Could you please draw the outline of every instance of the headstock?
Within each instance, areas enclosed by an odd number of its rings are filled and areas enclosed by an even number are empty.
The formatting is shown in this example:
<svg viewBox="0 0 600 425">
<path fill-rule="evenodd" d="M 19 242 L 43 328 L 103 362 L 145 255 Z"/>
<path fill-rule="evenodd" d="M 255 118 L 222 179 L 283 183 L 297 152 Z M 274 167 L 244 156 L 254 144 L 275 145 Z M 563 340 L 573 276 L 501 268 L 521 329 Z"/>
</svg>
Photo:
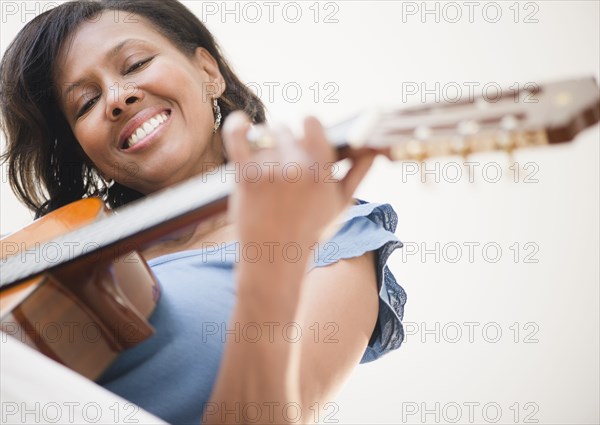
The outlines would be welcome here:
<svg viewBox="0 0 600 425">
<path fill-rule="evenodd" d="M 354 119 L 332 128 L 330 134 L 337 145 L 346 144 L 354 148 L 367 147 L 376 148 L 393 160 L 421 160 L 437 156 L 466 155 L 477 152 L 495 150 L 510 151 L 521 148 L 566 142 L 572 140 L 579 132 L 600 121 L 600 99 L 598 86 L 594 78 L 584 78 L 539 85 L 530 84 L 518 92 L 505 90 L 495 99 L 486 99 L 481 96 L 465 101 L 453 103 L 438 103 L 405 109 L 377 110 L 369 111 Z"/>
</svg>

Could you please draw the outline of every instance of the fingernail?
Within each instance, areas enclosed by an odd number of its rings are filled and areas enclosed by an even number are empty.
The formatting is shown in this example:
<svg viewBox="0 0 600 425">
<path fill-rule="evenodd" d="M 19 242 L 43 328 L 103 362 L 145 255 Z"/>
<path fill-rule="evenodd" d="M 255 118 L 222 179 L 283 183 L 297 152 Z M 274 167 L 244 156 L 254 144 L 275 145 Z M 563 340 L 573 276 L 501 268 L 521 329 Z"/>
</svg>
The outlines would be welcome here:
<svg viewBox="0 0 600 425">
<path fill-rule="evenodd" d="M 242 111 L 235 111 L 230 113 L 224 123 L 223 131 L 230 133 L 234 132 L 238 128 L 245 125 L 249 124 L 249 120 L 246 114 Z"/>
</svg>

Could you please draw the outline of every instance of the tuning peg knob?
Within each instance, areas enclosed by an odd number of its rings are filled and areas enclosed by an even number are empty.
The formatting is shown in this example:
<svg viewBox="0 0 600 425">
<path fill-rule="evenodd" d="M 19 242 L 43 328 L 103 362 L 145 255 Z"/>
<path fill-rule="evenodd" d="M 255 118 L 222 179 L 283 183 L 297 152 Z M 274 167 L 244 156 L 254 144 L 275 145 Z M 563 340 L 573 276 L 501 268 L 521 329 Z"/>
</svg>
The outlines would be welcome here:
<svg viewBox="0 0 600 425">
<path fill-rule="evenodd" d="M 427 153 L 425 147 L 422 141 L 414 139 L 406 143 L 405 149 L 406 153 L 411 160 L 421 161 L 427 158 Z"/>
<path fill-rule="evenodd" d="M 456 136 L 451 138 L 449 145 L 450 154 L 462 156 L 464 158 L 471 153 L 471 147 L 466 138 L 461 136 Z"/>
</svg>

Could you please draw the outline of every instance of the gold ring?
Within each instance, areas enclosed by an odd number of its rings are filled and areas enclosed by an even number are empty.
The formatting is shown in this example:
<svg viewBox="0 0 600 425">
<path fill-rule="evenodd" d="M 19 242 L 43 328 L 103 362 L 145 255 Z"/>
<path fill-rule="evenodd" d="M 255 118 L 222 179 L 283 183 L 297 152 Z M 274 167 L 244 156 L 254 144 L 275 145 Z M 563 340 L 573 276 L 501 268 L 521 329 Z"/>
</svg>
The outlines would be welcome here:
<svg viewBox="0 0 600 425">
<path fill-rule="evenodd" d="M 258 150 L 272 148 L 276 147 L 276 143 L 275 139 L 265 126 L 259 125 L 257 126 L 252 126 L 249 130 L 247 134 L 247 139 L 250 146 L 252 150 Z"/>
</svg>

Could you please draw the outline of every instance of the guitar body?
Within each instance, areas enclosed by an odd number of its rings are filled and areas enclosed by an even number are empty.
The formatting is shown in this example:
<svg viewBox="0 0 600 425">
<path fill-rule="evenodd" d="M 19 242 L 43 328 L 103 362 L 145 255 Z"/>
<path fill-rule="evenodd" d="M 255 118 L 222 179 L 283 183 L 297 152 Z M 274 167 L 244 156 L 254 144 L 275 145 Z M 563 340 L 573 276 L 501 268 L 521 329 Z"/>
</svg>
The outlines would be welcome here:
<svg viewBox="0 0 600 425">
<path fill-rule="evenodd" d="M 134 346 L 152 335 L 154 331 L 147 319 L 153 311 L 160 293 L 158 285 L 143 258 L 133 251 L 113 259 L 99 260 L 93 257 L 67 264 L 48 272 L 33 277 L 0 293 L 0 327 L 4 332 L 90 379 L 97 379 L 124 349 Z M 0 240 L 2 259 L 31 249 L 31 257 L 24 256 L 28 262 L 35 261 L 34 248 L 61 235 L 85 226 L 107 215 L 103 202 L 95 197 L 75 202 L 49 214 L 17 232 Z M 47 248 L 41 255 L 51 258 L 58 253 Z"/>
</svg>

